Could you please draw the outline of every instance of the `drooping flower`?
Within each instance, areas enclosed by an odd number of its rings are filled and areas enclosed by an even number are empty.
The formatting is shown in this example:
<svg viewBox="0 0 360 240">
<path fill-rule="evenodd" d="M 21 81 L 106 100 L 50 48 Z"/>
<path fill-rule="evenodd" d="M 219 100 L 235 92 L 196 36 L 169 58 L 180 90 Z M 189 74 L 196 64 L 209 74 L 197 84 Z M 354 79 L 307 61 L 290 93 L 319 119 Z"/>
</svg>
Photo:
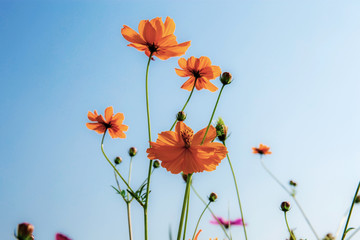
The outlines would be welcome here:
<svg viewBox="0 0 360 240">
<path fill-rule="evenodd" d="M 210 221 L 210 223 L 214 224 L 219 225 L 219 221 L 221 225 L 222 225 L 227 229 L 231 226 L 235 225 L 242 226 L 243 226 L 244 223 L 243 222 L 241 218 L 240 218 L 233 220 L 226 220 L 221 217 L 215 217 L 219 220 L 218 221 L 215 219 Z"/>
<path fill-rule="evenodd" d="M 63 234 L 59 233 L 57 233 L 55 237 L 55 240 L 72 240 L 70 238 Z"/>
<path fill-rule="evenodd" d="M 175 57 L 184 55 L 190 45 L 190 41 L 185 42 L 180 44 L 177 43 L 176 38 L 174 34 L 175 28 L 175 24 L 173 20 L 169 17 L 167 17 L 164 23 L 160 17 L 158 17 L 151 20 L 144 20 L 140 21 L 138 28 L 139 33 L 138 33 L 126 25 L 125 24 L 121 30 L 122 35 L 127 41 L 131 42 L 128 46 L 133 47 L 140 51 L 144 51 L 147 56 L 156 56 L 160 59 L 165 60 L 171 57 Z"/>
<path fill-rule="evenodd" d="M 97 111 L 95 110 L 94 109 L 94 113 L 90 112 L 88 112 L 88 118 L 90 121 L 94 121 L 94 123 L 86 123 L 87 128 L 88 128 L 95 131 L 100 134 L 104 133 L 107 129 L 108 130 L 111 137 L 114 138 L 124 138 L 127 136 L 122 132 L 128 130 L 128 126 L 122 124 L 124 117 L 123 113 L 118 113 L 114 115 L 113 114 L 113 108 L 112 106 L 105 108 L 105 120 L 102 115 L 98 115 Z"/>
<path fill-rule="evenodd" d="M 177 61 L 181 69 L 175 68 L 176 73 L 181 77 L 191 77 L 180 87 L 186 90 L 191 91 L 195 82 L 195 86 L 198 91 L 204 88 L 214 92 L 218 89 L 215 85 L 210 82 L 210 80 L 214 79 L 221 74 L 221 70 L 219 66 L 210 65 L 212 64 L 209 58 L 203 56 L 199 58 L 196 58 L 192 56 L 186 60 L 185 58 L 181 58 Z"/>
<path fill-rule="evenodd" d="M 258 148 L 254 147 L 252 149 L 254 154 L 258 154 L 263 155 L 271 154 L 273 152 L 268 151 L 270 150 L 270 147 L 266 146 L 267 145 L 260 144 Z"/>
<path fill-rule="evenodd" d="M 206 130 L 206 128 L 203 129 L 194 134 L 192 129 L 187 126 L 184 122 L 178 122 L 175 128 L 175 131 L 166 131 L 159 134 L 156 142 L 151 142 L 151 148 L 147 148 L 148 158 L 152 160 L 157 159 L 161 161 L 161 166 L 165 168 L 173 174 L 177 174 L 181 172 L 184 174 L 207 171 L 211 171 L 215 170 L 218 164 L 226 157 L 227 151 L 226 147 L 220 143 L 212 142 L 216 137 L 216 131 L 214 127 L 210 126 L 203 144 L 201 144 L 203 138 Z"/>
</svg>

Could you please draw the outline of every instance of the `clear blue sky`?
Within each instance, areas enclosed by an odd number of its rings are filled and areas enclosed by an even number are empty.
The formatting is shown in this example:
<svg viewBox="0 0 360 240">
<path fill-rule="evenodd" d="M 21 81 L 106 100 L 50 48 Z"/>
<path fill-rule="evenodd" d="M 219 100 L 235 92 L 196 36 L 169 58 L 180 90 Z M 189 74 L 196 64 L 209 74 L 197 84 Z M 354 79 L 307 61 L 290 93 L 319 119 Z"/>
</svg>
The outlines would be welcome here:
<svg viewBox="0 0 360 240">
<path fill-rule="evenodd" d="M 272 1 L 123 1 L 50 1 L 46 2 L 0 1 L 0 106 L 1 112 L 0 137 L 0 239 L 10 239 L 17 224 L 24 221 L 33 222 L 37 239 L 53 239 L 56 232 L 64 232 L 76 240 L 127 239 L 127 229 L 125 204 L 110 186 L 114 184 L 113 172 L 102 156 L 100 150 L 101 135 L 86 129 L 87 112 L 96 109 L 102 113 L 107 106 L 113 106 L 116 112 L 123 112 L 129 129 L 126 140 L 106 138 L 105 148 L 111 158 L 120 155 L 125 159 L 119 170 L 125 174 L 128 167 L 127 149 L 133 145 L 140 150 L 134 161 L 133 183 L 135 187 L 142 182 L 147 171 L 148 161 L 146 157 L 147 139 L 144 80 L 147 57 L 142 53 L 125 45 L 129 43 L 119 33 L 124 24 L 136 29 L 140 20 L 171 16 L 176 24 L 176 35 L 179 42 L 191 40 L 192 44 L 185 56 L 207 56 L 224 71 L 230 71 L 236 80 L 225 89 L 216 115 L 224 118 L 231 133 L 228 146 L 238 180 L 250 239 L 284 239 L 288 236 L 279 204 L 286 199 L 294 205 L 288 217 L 298 236 L 310 240 L 314 238 L 294 203 L 269 177 L 260 166 L 259 159 L 251 153 L 251 148 L 261 143 L 269 145 L 273 153 L 264 160 L 285 184 L 290 178 L 298 182 L 298 198 L 321 237 L 336 230 L 339 220 L 350 202 L 360 176 L 360 80 L 360 3 L 356 1 L 279 1 Z M 157 59 L 150 66 L 150 96 L 153 136 L 169 128 L 176 113 L 185 102 L 188 92 L 179 88 L 186 79 L 178 77 L 174 71 L 178 57 L 165 61 Z M 176 231 L 185 184 L 180 177 L 159 169 L 153 176 L 149 215 L 151 240 L 167 240 L 169 224 Z M 195 174 L 194 184 L 204 197 L 214 190 L 220 197 L 212 208 L 220 215 L 226 217 L 230 207 L 232 219 L 239 217 L 237 202 L 228 164 L 224 160 L 215 172 Z M 186 123 L 196 131 L 206 126 L 218 94 L 203 90 L 195 92 L 187 110 L 188 118 Z M 209 224 L 210 214 L 205 214 L 200 226 L 203 230 L 201 239 L 224 236 L 217 227 Z M 189 239 L 203 205 L 193 196 L 189 224 Z M 133 203 L 135 239 L 142 240 L 142 210 Z M 350 226 L 360 226 L 360 210 L 357 206 Z M 234 239 L 242 239 L 242 228 L 233 228 Z"/>
</svg>

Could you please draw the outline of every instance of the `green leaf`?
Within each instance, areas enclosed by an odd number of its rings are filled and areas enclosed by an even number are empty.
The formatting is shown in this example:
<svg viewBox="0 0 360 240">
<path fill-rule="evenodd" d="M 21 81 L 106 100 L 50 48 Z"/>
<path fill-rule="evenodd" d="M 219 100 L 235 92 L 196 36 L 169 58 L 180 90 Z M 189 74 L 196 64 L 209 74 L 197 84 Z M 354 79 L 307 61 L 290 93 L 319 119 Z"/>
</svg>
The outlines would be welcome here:
<svg viewBox="0 0 360 240">
<path fill-rule="evenodd" d="M 112 188 L 116 190 L 117 193 L 121 195 L 120 191 L 116 188 L 113 186 L 111 186 Z"/>
<path fill-rule="evenodd" d="M 356 228 L 350 227 L 352 228 L 348 228 L 345 233 L 347 234 L 348 232 Z"/>
</svg>

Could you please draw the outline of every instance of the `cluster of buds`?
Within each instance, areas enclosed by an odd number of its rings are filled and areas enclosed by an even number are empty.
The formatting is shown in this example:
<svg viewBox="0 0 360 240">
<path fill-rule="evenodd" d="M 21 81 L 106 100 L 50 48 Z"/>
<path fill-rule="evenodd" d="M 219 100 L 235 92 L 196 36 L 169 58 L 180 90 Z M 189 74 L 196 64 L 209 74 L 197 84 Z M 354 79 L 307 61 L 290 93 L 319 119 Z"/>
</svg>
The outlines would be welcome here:
<svg viewBox="0 0 360 240">
<path fill-rule="evenodd" d="M 229 72 L 226 72 L 222 73 L 222 74 L 220 78 L 221 83 L 224 85 L 230 84 L 232 81 L 232 76 Z"/>
<path fill-rule="evenodd" d="M 285 201 L 281 203 L 280 207 L 283 212 L 288 212 L 290 209 L 290 203 Z"/>
<path fill-rule="evenodd" d="M 19 240 L 34 240 L 33 232 L 34 230 L 34 226 L 32 224 L 28 223 L 25 222 L 18 225 L 17 233 L 18 234 L 14 236 Z"/>
<path fill-rule="evenodd" d="M 223 142 L 227 139 L 228 135 L 227 137 L 228 128 L 224 123 L 223 119 L 219 117 L 216 124 L 215 129 L 216 129 L 217 137 L 219 140 L 219 141 Z"/>
<path fill-rule="evenodd" d="M 291 180 L 289 182 L 290 187 L 291 186 L 296 187 L 297 185 L 297 183 Z"/>
</svg>

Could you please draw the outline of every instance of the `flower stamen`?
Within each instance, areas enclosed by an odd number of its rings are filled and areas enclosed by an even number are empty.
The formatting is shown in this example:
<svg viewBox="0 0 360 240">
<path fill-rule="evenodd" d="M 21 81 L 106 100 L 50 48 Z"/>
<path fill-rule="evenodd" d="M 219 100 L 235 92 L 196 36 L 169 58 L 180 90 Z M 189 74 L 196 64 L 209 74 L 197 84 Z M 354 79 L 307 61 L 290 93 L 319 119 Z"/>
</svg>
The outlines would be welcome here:
<svg viewBox="0 0 360 240">
<path fill-rule="evenodd" d="M 185 129 L 180 132 L 182 138 L 185 144 L 185 148 L 190 148 L 193 137 L 193 131 L 188 129 Z"/>
</svg>

